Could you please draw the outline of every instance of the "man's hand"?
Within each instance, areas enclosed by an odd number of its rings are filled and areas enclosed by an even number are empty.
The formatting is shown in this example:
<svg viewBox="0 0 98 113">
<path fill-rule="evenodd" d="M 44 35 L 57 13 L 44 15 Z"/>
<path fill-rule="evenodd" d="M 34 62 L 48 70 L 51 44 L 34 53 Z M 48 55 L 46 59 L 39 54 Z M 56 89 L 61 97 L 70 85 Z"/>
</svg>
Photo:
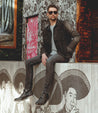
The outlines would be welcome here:
<svg viewBox="0 0 98 113">
<path fill-rule="evenodd" d="M 79 109 L 75 107 L 73 107 L 70 113 L 79 113 Z"/>
<path fill-rule="evenodd" d="M 42 55 L 42 63 L 45 67 L 46 65 L 46 61 L 48 58 L 44 52 Z"/>
</svg>

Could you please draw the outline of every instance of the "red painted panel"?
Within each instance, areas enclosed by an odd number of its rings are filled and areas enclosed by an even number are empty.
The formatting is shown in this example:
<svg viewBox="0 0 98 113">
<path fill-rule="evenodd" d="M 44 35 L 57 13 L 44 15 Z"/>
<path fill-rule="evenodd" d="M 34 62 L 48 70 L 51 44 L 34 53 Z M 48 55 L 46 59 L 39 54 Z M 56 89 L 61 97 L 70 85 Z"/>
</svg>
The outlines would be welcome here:
<svg viewBox="0 0 98 113">
<path fill-rule="evenodd" d="M 28 19 L 27 28 L 27 59 L 29 59 L 36 56 L 37 54 L 37 50 L 38 36 L 38 15 L 37 17 L 33 17 Z"/>
</svg>

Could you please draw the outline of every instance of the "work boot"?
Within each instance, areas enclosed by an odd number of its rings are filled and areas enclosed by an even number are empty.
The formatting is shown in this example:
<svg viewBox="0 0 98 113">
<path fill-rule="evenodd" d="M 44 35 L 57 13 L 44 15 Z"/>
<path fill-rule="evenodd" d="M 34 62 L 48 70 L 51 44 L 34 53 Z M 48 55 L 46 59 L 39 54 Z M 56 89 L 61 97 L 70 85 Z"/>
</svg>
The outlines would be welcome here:
<svg viewBox="0 0 98 113">
<path fill-rule="evenodd" d="M 38 105 L 44 105 L 47 101 L 49 98 L 49 97 L 48 93 L 45 93 L 43 92 L 39 99 L 35 104 Z"/>
<path fill-rule="evenodd" d="M 33 93 L 32 90 L 24 90 L 20 97 L 14 99 L 15 101 L 19 101 L 25 99 L 30 96 L 34 94 Z"/>
</svg>

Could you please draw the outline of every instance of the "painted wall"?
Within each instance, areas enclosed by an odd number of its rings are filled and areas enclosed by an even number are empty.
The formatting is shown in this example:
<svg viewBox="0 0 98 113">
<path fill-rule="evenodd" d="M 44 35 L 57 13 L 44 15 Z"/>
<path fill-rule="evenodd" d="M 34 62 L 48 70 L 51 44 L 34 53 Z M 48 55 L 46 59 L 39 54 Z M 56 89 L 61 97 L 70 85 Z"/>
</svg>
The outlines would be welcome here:
<svg viewBox="0 0 98 113">
<path fill-rule="evenodd" d="M 73 85 L 77 92 L 76 96 L 77 102 L 76 104 L 75 102 L 75 108 L 78 108 L 79 112 L 80 113 L 98 113 L 98 101 L 97 103 L 98 97 L 98 87 L 97 89 L 98 83 L 98 75 L 97 77 L 98 69 L 98 65 L 93 63 L 92 64 L 84 63 L 64 63 L 56 64 L 55 69 L 56 73 L 55 74 L 55 82 L 52 93 L 50 97 L 48 102 L 43 106 L 36 106 L 35 103 L 38 99 L 42 91 L 44 85 L 45 75 L 45 67 L 42 65 L 38 65 L 35 67 L 34 68 L 34 81 L 33 96 L 31 96 L 23 101 L 17 102 L 14 101 L 14 98 L 19 97 L 23 91 L 24 87 L 25 69 L 25 67 L 24 62 L 9 62 L 11 63 L 4 61 L 6 62 L 0 62 L 0 113 L 65 113 L 65 111 L 64 107 L 66 104 L 65 97 L 66 93 L 64 93 L 66 90 L 66 86 L 67 88 L 66 82 L 69 84 L 70 83 L 72 83 Z M 68 79 L 68 81 L 66 81 L 67 79 L 68 76 L 73 76 L 76 78 L 72 79 Z M 82 82 L 79 78 L 77 79 L 77 77 L 81 77 L 83 81 Z M 73 80 L 77 80 L 78 81 L 76 82 Z M 74 84 L 75 84 L 77 85 L 74 86 Z M 69 101 L 71 99 L 70 97 Z"/>
</svg>

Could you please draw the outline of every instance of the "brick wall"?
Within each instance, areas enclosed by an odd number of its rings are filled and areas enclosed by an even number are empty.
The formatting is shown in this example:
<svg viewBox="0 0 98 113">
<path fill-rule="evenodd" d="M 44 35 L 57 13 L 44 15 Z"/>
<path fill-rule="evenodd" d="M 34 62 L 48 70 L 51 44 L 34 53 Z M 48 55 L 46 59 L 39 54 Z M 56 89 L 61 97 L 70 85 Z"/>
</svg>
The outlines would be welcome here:
<svg viewBox="0 0 98 113">
<path fill-rule="evenodd" d="M 98 61 L 98 51 L 97 53 L 98 49 L 97 46 L 94 45 L 98 45 L 98 41 L 96 37 L 98 33 L 95 32 L 98 31 L 96 25 L 97 27 L 98 18 L 97 20 L 98 16 L 98 12 L 97 9 L 96 11 L 94 7 L 95 5 L 95 1 L 93 5 L 92 3 L 92 7 L 89 6 L 89 2 L 85 0 L 77 0 L 78 15 L 77 16 L 77 29 L 81 36 L 81 39 L 79 44 L 76 50 L 76 61 L 79 62 L 94 62 Z"/>
</svg>

